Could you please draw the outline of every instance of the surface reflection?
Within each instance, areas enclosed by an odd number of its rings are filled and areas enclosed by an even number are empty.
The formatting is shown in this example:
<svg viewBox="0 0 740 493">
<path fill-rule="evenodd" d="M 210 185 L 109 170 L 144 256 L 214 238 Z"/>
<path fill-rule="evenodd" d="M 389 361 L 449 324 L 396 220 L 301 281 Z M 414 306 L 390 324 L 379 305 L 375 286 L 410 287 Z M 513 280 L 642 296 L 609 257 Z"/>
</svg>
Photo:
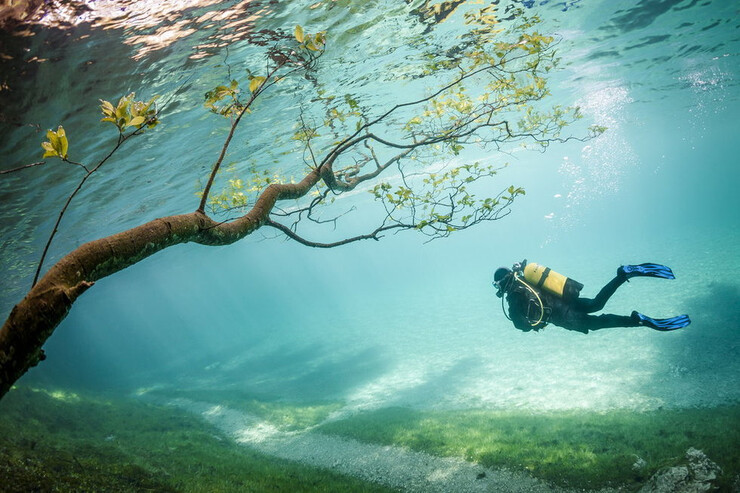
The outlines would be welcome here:
<svg viewBox="0 0 740 493">
<path fill-rule="evenodd" d="M 215 30 L 208 38 L 209 42 L 197 45 L 191 58 L 196 59 L 215 54 L 217 49 L 238 40 L 249 39 L 255 34 L 254 22 L 272 12 L 272 2 L 249 0 L 226 2 L 218 0 L 183 0 L 166 3 L 166 9 L 159 0 L 109 0 L 97 1 L 88 0 L 80 2 L 62 2 L 56 1 L 41 5 L 29 2 L 13 7 L 3 8 L 0 14 L 0 27 L 17 37 L 35 36 L 37 27 L 70 30 L 84 24 L 93 29 L 122 29 L 126 34 L 123 43 L 137 47 L 131 58 L 140 59 L 152 52 L 164 49 L 202 29 Z M 15 58 L 4 47 L 0 49 L 0 59 Z M 46 60 L 35 59 L 35 63 Z"/>
</svg>

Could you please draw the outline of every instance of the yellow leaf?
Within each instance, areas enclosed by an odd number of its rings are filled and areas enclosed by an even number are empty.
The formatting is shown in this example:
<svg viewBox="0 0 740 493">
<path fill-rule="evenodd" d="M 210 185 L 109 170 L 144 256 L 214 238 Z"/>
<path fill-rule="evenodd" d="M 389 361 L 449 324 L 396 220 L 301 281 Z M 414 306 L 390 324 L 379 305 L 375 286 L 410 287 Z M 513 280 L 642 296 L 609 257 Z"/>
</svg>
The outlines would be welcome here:
<svg viewBox="0 0 740 493">
<path fill-rule="evenodd" d="M 255 77 L 251 79 L 249 87 L 249 90 L 252 92 L 256 91 L 261 85 L 265 80 L 265 77 L 258 76 L 260 77 Z"/>
<path fill-rule="evenodd" d="M 56 133 L 52 130 L 48 130 L 47 133 L 47 137 L 53 149 L 58 150 L 60 147 L 60 142 L 58 137 Z"/>
<path fill-rule="evenodd" d="M 66 136 L 66 133 L 62 126 L 58 127 L 57 135 L 60 141 L 60 146 L 59 153 L 60 157 L 65 158 L 67 157 L 68 149 L 68 140 Z"/>
<path fill-rule="evenodd" d="M 143 116 L 138 116 L 134 118 L 128 123 L 128 126 L 138 126 L 144 123 L 145 121 L 145 117 Z"/>
<path fill-rule="evenodd" d="M 43 156 L 43 158 L 49 157 L 53 157 L 58 155 L 57 151 L 53 148 L 51 143 L 49 142 L 42 142 L 41 145 L 45 152 Z"/>
<path fill-rule="evenodd" d="M 115 110 L 116 118 L 125 118 L 127 113 L 130 102 L 129 96 L 125 96 L 127 97 L 122 97 L 119 101 L 118 105 Z"/>
<path fill-rule="evenodd" d="M 299 43 L 303 43 L 305 38 L 305 37 L 303 29 L 300 25 L 296 25 L 294 33 L 296 39 Z"/>
<path fill-rule="evenodd" d="M 113 116 L 115 112 L 115 108 L 113 106 L 109 101 L 101 100 L 101 109 L 104 115 L 109 116 Z"/>
</svg>

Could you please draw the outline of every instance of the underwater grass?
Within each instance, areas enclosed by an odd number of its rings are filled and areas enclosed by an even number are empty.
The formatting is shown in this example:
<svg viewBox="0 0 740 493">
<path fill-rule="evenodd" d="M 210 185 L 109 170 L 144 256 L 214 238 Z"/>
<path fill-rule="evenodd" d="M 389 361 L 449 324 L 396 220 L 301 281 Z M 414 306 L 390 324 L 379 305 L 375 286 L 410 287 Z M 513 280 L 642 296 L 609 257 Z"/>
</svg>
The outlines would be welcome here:
<svg viewBox="0 0 740 493">
<path fill-rule="evenodd" d="M 155 396 L 187 398 L 191 400 L 204 402 L 217 403 L 239 411 L 245 412 L 269 422 L 283 431 L 299 431 L 318 424 L 327 419 L 331 413 L 342 408 L 344 403 L 336 402 L 292 403 L 240 391 L 228 390 L 162 390 L 150 392 Z"/>
<path fill-rule="evenodd" d="M 45 491 L 115 491 L 212 492 L 242 491 L 259 492 L 325 492 L 334 491 L 387 492 L 392 490 L 345 476 L 262 455 L 240 446 L 221 436 L 217 430 L 184 411 L 154 406 L 130 400 L 93 398 L 64 391 L 42 391 L 14 387 L 0 402 L 0 490 L 10 492 Z"/>
<path fill-rule="evenodd" d="M 390 408 L 359 414 L 344 420 L 322 424 L 317 431 L 385 445 L 398 445 L 440 456 L 459 456 L 488 467 L 530 472 L 533 476 L 561 486 L 593 489 L 615 486 L 637 489 L 659 469 L 681 463 L 688 448 L 693 447 L 701 450 L 724 470 L 719 485 L 723 491 L 730 491 L 733 478 L 740 472 L 740 404 L 714 408 L 663 410 L 641 413 L 629 411 L 593 412 L 557 412 L 533 414 L 522 411 L 422 411 L 403 408 Z M 640 457 L 648 464 L 641 468 L 632 467 Z"/>
<path fill-rule="evenodd" d="M 177 392 L 165 395 L 219 403 L 260 417 L 286 430 L 300 430 L 318 425 L 315 431 L 353 438 L 364 442 L 401 446 L 439 456 L 463 457 L 487 467 L 522 471 L 557 485 L 576 488 L 595 489 L 611 486 L 636 490 L 659 469 L 683 463 L 687 448 L 699 448 L 724 469 L 718 485 L 722 491 L 730 491 L 733 479 L 740 473 L 740 404 L 709 408 L 661 410 L 643 413 L 628 411 L 595 412 L 581 411 L 539 413 L 483 410 L 425 411 L 402 408 L 390 408 L 357 414 L 343 420 L 322 423 L 341 403 L 287 403 L 226 391 Z M 195 416 L 184 411 L 145 404 L 138 401 L 83 396 L 68 392 L 14 388 L 0 403 L 0 474 L 3 491 L 259 491 L 387 491 L 391 490 L 342 475 L 266 456 L 238 445 Z M 647 466 L 634 468 L 639 457 Z"/>
</svg>

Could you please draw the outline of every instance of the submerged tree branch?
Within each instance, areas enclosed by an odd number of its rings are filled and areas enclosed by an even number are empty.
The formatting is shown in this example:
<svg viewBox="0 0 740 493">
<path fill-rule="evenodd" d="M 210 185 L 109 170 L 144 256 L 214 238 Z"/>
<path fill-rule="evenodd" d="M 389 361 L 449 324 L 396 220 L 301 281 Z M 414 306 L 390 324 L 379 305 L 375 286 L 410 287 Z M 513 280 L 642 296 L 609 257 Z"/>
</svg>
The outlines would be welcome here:
<svg viewBox="0 0 740 493">
<path fill-rule="evenodd" d="M 299 198 L 307 194 L 319 180 L 319 173 L 313 169 L 298 184 L 274 184 L 264 190 L 252 209 L 244 215 L 227 223 L 216 222 L 200 211 L 182 215 L 159 218 L 132 229 L 81 245 L 58 261 L 32 288 L 22 301 L 15 306 L 0 330 L 0 398 L 4 395 L 18 378 L 44 358 L 41 347 L 66 315 L 77 298 L 99 280 L 128 267 L 170 246 L 190 242 L 213 246 L 231 244 L 251 234 L 269 220 L 269 215 L 277 201 Z"/>
<path fill-rule="evenodd" d="M 128 135 L 120 134 L 116 144 L 110 152 L 91 170 L 79 163 L 72 163 L 80 166 L 87 172 L 80 181 L 74 191 L 70 194 L 60 212 L 44 248 L 35 273 L 32 286 L 36 284 L 51 244 L 58 230 L 60 224 L 70 204 L 74 198 L 81 189 L 90 176 L 100 169 L 113 155 L 127 139 L 137 134 L 140 130 L 137 130 Z M 67 161 L 66 157 L 64 160 Z"/>
<path fill-rule="evenodd" d="M 284 233 L 285 235 L 303 245 L 316 248 L 332 248 L 345 245 L 363 240 L 372 239 L 378 241 L 382 237 L 381 233 L 393 230 L 406 229 L 410 229 L 415 226 L 398 224 L 388 225 L 384 225 L 375 229 L 371 233 L 359 235 L 328 243 L 317 242 L 308 240 L 300 236 L 287 226 L 276 222 L 272 220 L 265 221 L 265 226 L 270 226 Z"/>
<path fill-rule="evenodd" d="M 475 182 L 496 175 L 497 168 L 476 164 L 438 166 L 440 153 L 457 156 L 463 144 L 478 140 L 495 145 L 527 139 L 546 147 L 550 142 L 563 141 L 558 130 L 569 122 L 562 111 L 542 115 L 526 105 L 543 98 L 547 93 L 538 65 L 546 57 L 550 41 L 538 34 L 520 34 L 519 41 L 491 48 L 495 55 L 483 56 L 430 95 L 393 106 L 372 119 L 364 109 L 354 127 L 337 125 L 343 132 L 335 132 L 324 151 L 315 156 L 310 137 L 306 138 L 311 164 L 299 183 L 259 182 L 256 194 L 238 204 L 253 203 L 250 209 L 237 218 L 219 223 L 205 213 L 212 187 L 237 129 L 256 99 L 277 81 L 277 71 L 289 64 L 293 65 L 287 72 L 309 71 L 320 54 L 273 54 L 264 78 L 251 78 L 249 100 L 243 107 L 236 96 L 237 81 L 223 91 L 233 99 L 233 104 L 211 108 L 234 118 L 229 133 L 212 168 L 196 212 L 159 218 L 123 232 L 83 244 L 63 257 L 40 278 L 42 265 L 65 212 L 88 178 L 99 169 L 127 139 L 122 130 L 128 125 L 142 125 L 139 115 L 123 122 L 109 103 L 103 102 L 104 111 L 121 131 L 116 148 L 83 177 L 62 208 L 43 253 L 30 291 L 13 309 L 0 330 L 0 399 L 28 369 L 43 359 L 42 345 L 66 316 L 76 299 L 96 282 L 173 245 L 191 242 L 206 245 L 229 245 L 268 225 L 303 245 L 319 248 L 330 248 L 368 239 L 377 240 L 390 231 L 417 230 L 433 239 L 507 215 L 513 199 L 525 191 L 512 186 L 496 195 Z M 303 218 L 320 223 L 318 209 L 339 195 L 376 180 L 368 189 L 386 210 L 377 227 L 370 232 L 330 242 L 311 241 L 298 234 L 296 225 Z M 473 102 L 459 87 L 465 82 L 483 74 L 491 74 L 490 85 L 484 85 L 494 101 Z M 411 107 L 426 119 L 424 128 L 396 122 Z M 402 163 L 419 157 L 428 158 L 417 173 L 405 173 Z M 504 110 L 524 113 L 516 132 L 510 126 L 510 119 L 498 114 Z M 321 32 L 307 41 L 297 40 L 310 51 L 316 51 L 316 44 L 323 44 Z M 289 227 L 274 220 L 271 215 L 292 216 L 299 218 Z M 279 201 L 305 199 L 294 208 L 277 208 Z M 400 174 L 381 181 L 379 177 L 396 165 Z M 486 195 L 480 199 L 467 187 L 478 186 Z M 66 142 L 63 149 L 54 147 L 61 159 L 66 159 Z M 308 200 L 306 195 L 318 188 L 318 197 Z M 346 103 L 353 111 L 360 106 L 354 101 Z M 516 79 L 530 77 L 529 84 Z M 219 96 L 207 101 L 221 102 Z M 305 36 L 297 29 L 297 39 Z M 508 68 L 517 61 L 522 65 Z M 421 149 L 431 149 L 427 156 Z M 302 55 L 309 63 L 298 60 Z"/>
<path fill-rule="evenodd" d="M 289 56 L 273 57 L 279 59 L 275 66 L 271 68 L 267 68 L 266 74 L 262 81 L 257 87 L 253 89 L 247 102 L 240 110 L 232 123 L 229 133 L 223 145 L 218 158 L 213 166 L 206 185 L 202 193 L 201 200 L 197 210 L 202 213 L 204 212 L 212 186 L 219 171 L 236 130 L 244 115 L 248 113 L 253 103 L 263 92 L 276 83 L 275 74 L 290 62 L 296 62 Z M 321 57 L 321 51 L 315 55 L 308 54 L 303 64 L 299 63 L 295 69 L 288 71 L 285 77 L 298 70 L 303 70 L 307 71 L 314 68 L 316 61 Z"/>
<path fill-rule="evenodd" d="M 212 168 L 209 178 L 202 194 L 200 203 L 197 210 L 202 213 L 205 211 L 205 208 L 211 188 L 225 156 L 235 132 L 243 116 L 249 111 L 251 106 L 260 93 L 266 82 L 282 65 L 278 65 L 273 70 L 269 72 L 267 77 L 257 90 L 252 92 L 248 101 L 242 108 L 232 123 L 229 133 L 223 145 L 220 153 Z"/>
<path fill-rule="evenodd" d="M 23 170 L 29 168 L 46 164 L 45 160 L 40 162 L 37 162 L 10 169 L 0 171 L 0 174 L 7 174 Z"/>
</svg>

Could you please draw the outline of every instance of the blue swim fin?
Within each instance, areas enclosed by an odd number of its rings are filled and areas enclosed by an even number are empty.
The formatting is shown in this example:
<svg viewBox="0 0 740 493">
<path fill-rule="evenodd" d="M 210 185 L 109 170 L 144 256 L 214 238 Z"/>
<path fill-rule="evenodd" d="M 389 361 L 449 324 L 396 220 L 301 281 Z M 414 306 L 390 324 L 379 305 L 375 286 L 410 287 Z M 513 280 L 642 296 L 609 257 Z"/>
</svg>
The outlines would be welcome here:
<svg viewBox="0 0 740 493">
<path fill-rule="evenodd" d="M 675 279 L 675 276 L 670 268 L 661 264 L 649 263 L 645 263 L 637 265 L 625 265 L 618 268 L 618 275 L 623 276 L 627 279 L 638 276 L 643 276 L 670 279 Z"/>
<path fill-rule="evenodd" d="M 655 319 L 644 315 L 635 311 L 633 311 L 631 316 L 638 324 L 644 326 L 661 331 L 669 331 L 679 329 L 688 326 L 691 322 L 691 321 L 688 315 L 681 315 L 664 319 Z"/>
</svg>

